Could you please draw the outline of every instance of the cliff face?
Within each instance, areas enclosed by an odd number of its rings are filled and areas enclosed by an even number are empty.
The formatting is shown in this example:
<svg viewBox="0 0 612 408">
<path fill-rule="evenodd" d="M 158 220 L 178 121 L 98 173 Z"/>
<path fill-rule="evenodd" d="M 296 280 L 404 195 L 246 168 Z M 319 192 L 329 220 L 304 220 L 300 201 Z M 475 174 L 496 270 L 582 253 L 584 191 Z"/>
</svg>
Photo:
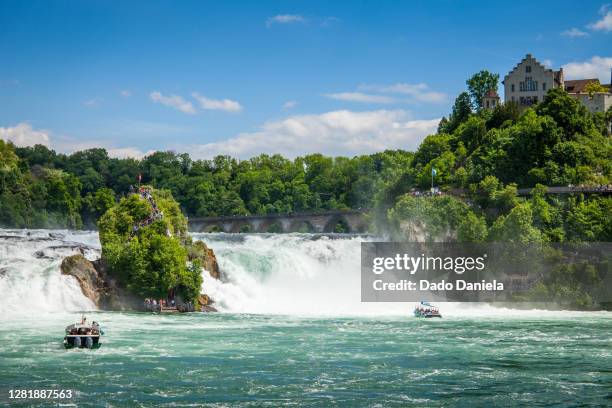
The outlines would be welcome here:
<svg viewBox="0 0 612 408">
<path fill-rule="evenodd" d="M 94 264 L 78 253 L 63 259 L 61 266 L 61 270 L 62 274 L 72 276 L 76 278 L 84 295 L 99 307 L 101 299 L 106 297 L 108 293 L 108 288 L 98 272 L 94 266 Z"/>
<path fill-rule="evenodd" d="M 105 266 L 101 260 L 90 261 L 81 255 L 77 254 L 68 257 L 63 260 L 61 266 L 62 274 L 72 276 L 76 278 L 84 295 L 91 300 L 99 308 L 105 310 L 132 310 L 137 309 L 140 305 L 141 301 L 119 286 L 116 281 L 107 274 Z"/>
<path fill-rule="evenodd" d="M 221 279 L 221 274 L 217 260 L 213 250 L 207 246 L 204 242 L 200 241 L 196 241 L 189 247 L 188 256 L 190 261 L 199 260 L 202 267 L 208 271 L 213 278 L 217 279 Z"/>
</svg>

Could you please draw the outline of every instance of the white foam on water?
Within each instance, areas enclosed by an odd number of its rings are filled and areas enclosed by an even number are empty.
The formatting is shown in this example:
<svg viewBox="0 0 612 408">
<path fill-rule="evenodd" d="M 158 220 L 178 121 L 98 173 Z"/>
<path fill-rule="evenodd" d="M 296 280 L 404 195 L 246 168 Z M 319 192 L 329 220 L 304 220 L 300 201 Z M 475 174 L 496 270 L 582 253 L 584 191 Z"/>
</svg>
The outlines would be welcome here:
<svg viewBox="0 0 612 408">
<path fill-rule="evenodd" d="M 382 316 L 411 315 L 415 303 L 390 302 L 378 303 L 361 303 L 360 245 L 366 238 L 358 236 L 336 238 L 303 234 L 274 235 L 270 234 L 254 234 L 239 236 L 227 234 L 195 234 L 196 238 L 204 240 L 215 251 L 224 277 L 223 282 L 212 278 L 208 273 L 204 273 L 203 291 L 217 301 L 216 305 L 221 311 L 245 313 L 327 316 L 331 315 L 340 316 L 345 315 Z M 437 304 L 445 317 L 548 317 L 578 315 L 590 312 L 546 311 L 537 309 L 523 310 L 497 307 L 481 303 L 464 303 L 442 302 Z"/>
<path fill-rule="evenodd" d="M 217 302 L 215 306 L 222 312 L 306 316 L 408 316 L 412 314 L 413 303 L 361 303 L 360 274 L 360 244 L 367 238 L 355 236 L 331 237 L 306 234 L 193 234 L 195 239 L 202 239 L 215 251 L 224 278 L 220 281 L 213 278 L 204 270 L 203 292 L 208 294 Z M 60 266 L 62 258 L 78 251 L 76 243 L 86 245 L 85 256 L 92 260 L 99 256 L 98 233 L 48 230 L 0 230 L 0 316 L 13 315 L 37 315 L 43 312 L 67 312 L 95 310 L 93 303 L 83 295 L 75 278 L 61 274 Z M 438 303 L 444 317 L 568 317 L 582 312 L 528 310 L 517 310 L 476 303 Z M 611 316 L 610 312 L 598 312 Z"/>
<path fill-rule="evenodd" d="M 97 233 L 84 233 L 74 234 L 67 231 L 27 230 L 0 230 L 0 315 L 27 315 L 43 312 L 94 310 L 96 306 L 83 295 L 77 280 L 73 277 L 61 274 L 60 265 L 63 258 L 78 252 L 79 242 L 74 237 L 81 236 L 90 241 L 97 240 Z M 94 250 L 86 250 L 86 256 L 95 258 Z"/>
</svg>

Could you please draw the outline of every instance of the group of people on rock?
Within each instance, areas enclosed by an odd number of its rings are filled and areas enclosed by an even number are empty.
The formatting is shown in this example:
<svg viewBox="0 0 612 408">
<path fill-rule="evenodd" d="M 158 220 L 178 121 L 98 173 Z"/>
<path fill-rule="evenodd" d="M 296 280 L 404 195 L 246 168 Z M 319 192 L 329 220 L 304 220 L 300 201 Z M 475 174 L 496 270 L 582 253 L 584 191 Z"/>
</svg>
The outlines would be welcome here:
<svg viewBox="0 0 612 408">
<path fill-rule="evenodd" d="M 160 300 L 147 298 L 144 301 L 144 305 L 146 310 L 151 311 L 156 311 L 162 309 L 160 308 L 169 307 L 176 307 L 176 303 L 174 299 L 172 299 L 169 301 L 162 299 L 158 299 Z"/>
<path fill-rule="evenodd" d="M 151 204 L 152 210 L 149 216 L 145 219 L 139 222 L 133 226 L 132 231 L 132 236 L 141 228 L 147 226 L 151 224 L 155 221 L 163 218 L 163 212 L 158 208 L 156 203 L 149 189 L 144 187 L 139 187 L 139 195 L 146 200 Z M 130 186 L 130 192 L 135 194 L 135 190 L 134 186 Z"/>
<path fill-rule="evenodd" d="M 156 312 L 160 312 L 164 308 L 175 308 L 181 312 L 192 312 L 196 310 L 192 302 L 189 302 L 177 304 L 174 299 L 167 300 L 159 299 L 160 300 L 147 298 L 144 301 L 144 307 L 145 311 Z"/>
<path fill-rule="evenodd" d="M 421 191 L 415 190 L 410 192 L 410 195 L 417 197 L 426 196 L 426 197 L 433 196 L 439 196 L 444 194 L 443 192 L 438 189 L 433 190 L 435 191 Z"/>
</svg>

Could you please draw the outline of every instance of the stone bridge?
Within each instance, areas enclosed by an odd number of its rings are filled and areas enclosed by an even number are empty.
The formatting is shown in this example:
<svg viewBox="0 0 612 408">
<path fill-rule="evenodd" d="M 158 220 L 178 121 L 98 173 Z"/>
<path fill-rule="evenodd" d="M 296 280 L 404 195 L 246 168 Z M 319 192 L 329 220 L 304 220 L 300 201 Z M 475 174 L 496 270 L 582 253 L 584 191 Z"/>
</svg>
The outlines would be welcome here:
<svg viewBox="0 0 612 408">
<path fill-rule="evenodd" d="M 257 233 L 274 232 L 307 232 L 324 233 L 339 232 L 356 233 L 365 232 L 368 226 L 365 210 L 347 210 L 345 211 L 333 211 L 313 213 L 271 214 L 259 215 L 204 217 L 200 218 L 194 217 L 188 218 L 188 227 L 190 232 L 224 232 L 228 233 L 251 232 Z"/>
</svg>

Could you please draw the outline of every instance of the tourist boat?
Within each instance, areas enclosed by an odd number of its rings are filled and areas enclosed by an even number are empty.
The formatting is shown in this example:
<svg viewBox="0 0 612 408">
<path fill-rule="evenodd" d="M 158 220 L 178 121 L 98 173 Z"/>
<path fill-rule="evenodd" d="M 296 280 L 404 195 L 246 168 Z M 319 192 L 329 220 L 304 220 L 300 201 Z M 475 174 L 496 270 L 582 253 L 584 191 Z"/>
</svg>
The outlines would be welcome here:
<svg viewBox="0 0 612 408">
<path fill-rule="evenodd" d="M 98 323 L 94 321 L 91 324 L 87 323 L 86 318 L 83 316 L 80 323 L 72 324 L 66 327 L 65 332 L 66 334 L 63 343 L 65 348 L 81 348 L 96 349 L 101 346 L 100 340 L 100 336 L 104 334 Z"/>
<path fill-rule="evenodd" d="M 420 318 L 433 318 L 435 317 L 440 318 L 442 317 L 440 313 L 438 308 L 434 306 L 427 302 L 421 301 L 420 304 L 415 307 L 414 312 L 414 316 Z"/>
</svg>

